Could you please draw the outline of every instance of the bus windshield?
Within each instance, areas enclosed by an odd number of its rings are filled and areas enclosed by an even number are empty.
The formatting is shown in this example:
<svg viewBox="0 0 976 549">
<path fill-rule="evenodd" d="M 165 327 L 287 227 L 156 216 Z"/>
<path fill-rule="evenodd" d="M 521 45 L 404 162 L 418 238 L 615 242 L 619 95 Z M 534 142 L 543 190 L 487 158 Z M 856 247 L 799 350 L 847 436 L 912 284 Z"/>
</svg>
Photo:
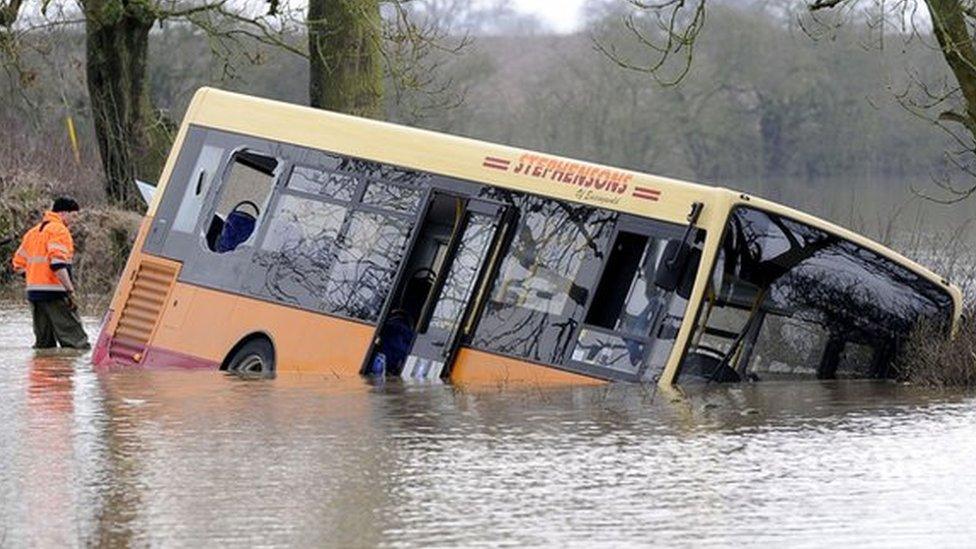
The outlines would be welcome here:
<svg viewBox="0 0 976 549">
<path fill-rule="evenodd" d="M 900 346 L 919 322 L 936 322 L 948 327 L 953 308 L 952 298 L 944 289 L 892 260 L 866 248 L 800 222 L 752 208 L 738 207 L 731 213 L 687 355 L 681 370 L 681 381 L 729 382 L 780 379 L 891 378 L 897 376 L 891 363 Z"/>
</svg>

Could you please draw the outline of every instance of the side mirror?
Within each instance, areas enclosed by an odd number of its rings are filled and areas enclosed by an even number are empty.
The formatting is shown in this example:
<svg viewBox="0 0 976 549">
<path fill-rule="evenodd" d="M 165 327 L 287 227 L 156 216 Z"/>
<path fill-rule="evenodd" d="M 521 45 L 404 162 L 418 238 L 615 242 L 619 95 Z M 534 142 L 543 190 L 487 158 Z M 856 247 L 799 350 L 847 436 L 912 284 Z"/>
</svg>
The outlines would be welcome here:
<svg viewBox="0 0 976 549">
<path fill-rule="evenodd" d="M 694 248 L 682 241 L 671 241 L 666 245 L 663 255 L 662 263 L 656 273 L 654 282 L 657 287 L 669 292 L 677 292 L 679 296 L 685 299 L 689 299 L 694 283 L 694 276 L 686 276 L 690 271 L 693 275 L 696 271 L 701 259 L 701 250 Z"/>
<path fill-rule="evenodd" d="M 691 248 L 685 241 L 672 240 L 667 243 L 663 254 L 661 263 L 656 273 L 654 282 L 656 286 L 666 291 L 671 292 L 678 288 L 690 254 Z"/>
</svg>

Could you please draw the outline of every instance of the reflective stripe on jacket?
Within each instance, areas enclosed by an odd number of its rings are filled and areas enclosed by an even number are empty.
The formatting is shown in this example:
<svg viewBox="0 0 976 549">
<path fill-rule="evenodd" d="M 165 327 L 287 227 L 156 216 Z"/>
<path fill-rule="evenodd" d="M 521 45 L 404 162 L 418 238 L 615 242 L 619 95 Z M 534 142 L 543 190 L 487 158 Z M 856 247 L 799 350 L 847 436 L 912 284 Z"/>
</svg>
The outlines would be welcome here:
<svg viewBox="0 0 976 549">
<path fill-rule="evenodd" d="M 13 256 L 12 263 L 15 272 L 26 272 L 26 285 L 27 291 L 65 292 L 66 290 L 54 272 L 62 268 L 70 267 L 74 253 L 73 240 L 69 231 L 59 214 L 49 211 L 44 214 L 42 221 L 25 233 L 20 246 Z"/>
</svg>

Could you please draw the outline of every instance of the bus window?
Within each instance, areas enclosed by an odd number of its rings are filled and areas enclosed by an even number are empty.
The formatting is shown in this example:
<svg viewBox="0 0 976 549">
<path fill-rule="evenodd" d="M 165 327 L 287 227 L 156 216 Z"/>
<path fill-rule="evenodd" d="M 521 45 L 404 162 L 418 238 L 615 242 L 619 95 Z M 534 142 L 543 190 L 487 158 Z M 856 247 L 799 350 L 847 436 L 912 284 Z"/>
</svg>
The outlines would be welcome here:
<svg viewBox="0 0 976 549">
<path fill-rule="evenodd" d="M 220 163 L 225 151 L 222 147 L 209 144 L 205 144 L 201 149 L 198 159 L 192 171 L 189 183 L 184 190 L 183 198 L 178 209 L 171 230 L 183 233 L 193 233 L 212 183 L 219 168 Z"/>
<path fill-rule="evenodd" d="M 406 213 L 416 212 L 423 194 L 422 188 L 402 186 L 373 181 L 367 185 L 363 198 L 363 203 Z"/>
<path fill-rule="evenodd" d="M 210 250 L 219 253 L 226 253 L 236 249 L 241 245 L 254 239 L 257 226 L 270 195 L 278 162 L 276 159 L 249 151 L 241 151 L 234 154 L 220 192 L 218 204 L 206 231 L 206 242 Z"/>
<path fill-rule="evenodd" d="M 381 170 L 373 163 L 310 152 L 297 160 L 304 163 L 293 167 L 286 184 L 278 193 L 279 197 L 271 206 L 267 230 L 255 252 L 245 283 L 246 292 L 317 311 L 368 321 L 376 321 L 390 291 L 414 222 L 413 216 L 405 213 L 404 200 L 366 200 L 369 193 L 363 186 L 383 186 L 389 196 L 421 198 L 425 188 L 406 186 L 425 183 L 425 178 L 406 178 L 406 171 Z M 405 184 L 374 181 L 366 174 L 395 173 L 401 175 Z"/>
<path fill-rule="evenodd" d="M 648 363 L 655 374 L 663 368 L 673 345 L 676 325 L 680 325 L 688 301 L 678 292 L 666 291 L 655 284 L 655 275 L 664 262 L 668 260 L 668 243 L 678 243 L 683 236 L 677 227 L 646 223 L 641 231 L 619 230 L 603 270 L 603 274 L 572 352 L 571 360 L 589 367 L 614 370 L 634 379 L 641 374 L 641 368 Z M 684 277 L 691 280 L 697 271 L 697 263 L 686 266 Z M 626 228 L 639 224 L 624 218 L 620 223 Z M 695 240 L 703 238 L 702 232 Z"/>
<path fill-rule="evenodd" d="M 303 166 L 295 166 L 292 170 L 288 183 L 288 188 L 299 191 L 331 198 L 335 200 L 346 201 L 352 200 L 358 185 L 358 179 L 352 175 L 321 170 Z"/>
<path fill-rule="evenodd" d="M 325 296 L 328 310 L 345 316 L 370 321 L 377 319 L 395 278 L 412 225 L 406 219 L 364 211 L 354 211 L 350 216 L 348 227 L 339 240 L 334 260 L 326 277 L 327 290 Z"/>
<path fill-rule="evenodd" d="M 490 245 L 497 229 L 495 219 L 487 215 L 473 214 L 466 228 L 442 287 L 440 295 L 429 322 L 429 327 L 447 332 L 455 329 L 460 322 L 471 297 Z M 437 253 L 438 264 L 442 263 L 447 246 L 443 246 Z"/>
<path fill-rule="evenodd" d="M 585 322 L 590 325 L 637 335 L 649 332 L 651 322 L 655 316 L 659 297 L 664 293 L 653 285 L 654 275 L 663 250 L 662 241 L 649 241 L 649 236 L 620 231 L 604 270 L 605 274 L 598 287 L 591 307 Z"/>
<path fill-rule="evenodd" d="M 519 220 L 513 241 L 503 262 L 473 340 L 475 346 L 482 349 L 544 362 L 560 364 L 582 317 L 592 287 L 595 283 L 617 215 L 613 212 L 569 204 L 541 197 L 496 191 L 484 197 L 515 204 L 519 211 Z"/>
<path fill-rule="evenodd" d="M 681 371 L 681 381 L 722 381 L 727 382 L 806 378 L 889 378 L 898 374 L 891 369 L 891 359 L 918 322 L 931 321 L 948 325 L 953 307 L 952 297 L 936 284 L 880 254 L 816 228 L 760 210 L 742 207 L 732 210 L 719 257 Z"/>
<path fill-rule="evenodd" d="M 328 275 L 335 249 L 335 244 L 348 211 L 348 206 L 326 202 L 306 197 L 283 194 L 274 207 L 269 220 L 267 233 L 254 255 L 254 264 L 261 269 L 249 283 L 249 287 L 261 295 L 314 310 L 324 310 Z"/>
</svg>

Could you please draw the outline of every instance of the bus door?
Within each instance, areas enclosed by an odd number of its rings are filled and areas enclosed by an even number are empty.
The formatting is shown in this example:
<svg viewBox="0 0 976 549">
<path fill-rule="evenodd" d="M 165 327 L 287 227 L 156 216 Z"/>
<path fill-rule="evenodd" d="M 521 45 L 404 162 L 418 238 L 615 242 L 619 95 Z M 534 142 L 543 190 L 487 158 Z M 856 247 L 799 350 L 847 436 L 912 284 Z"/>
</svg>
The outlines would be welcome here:
<svg viewBox="0 0 976 549">
<path fill-rule="evenodd" d="M 477 307 L 488 290 L 489 274 L 499 257 L 505 229 L 508 225 L 507 206 L 498 203 L 437 191 L 431 194 L 420 228 L 404 260 L 405 267 L 400 276 L 390 302 L 377 330 L 372 351 L 364 367 L 365 374 L 398 376 L 411 379 L 437 379 L 448 375 L 461 338 L 472 329 Z"/>
</svg>

